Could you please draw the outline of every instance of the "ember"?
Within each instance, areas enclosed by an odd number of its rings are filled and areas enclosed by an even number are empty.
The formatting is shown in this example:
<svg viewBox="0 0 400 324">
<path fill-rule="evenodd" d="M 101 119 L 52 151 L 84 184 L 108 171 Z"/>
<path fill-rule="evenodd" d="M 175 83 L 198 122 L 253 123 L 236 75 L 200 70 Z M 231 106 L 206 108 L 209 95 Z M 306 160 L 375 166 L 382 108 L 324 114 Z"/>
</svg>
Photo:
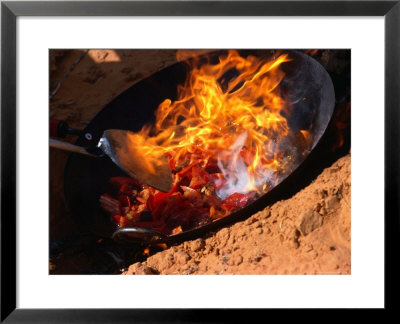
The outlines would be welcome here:
<svg viewBox="0 0 400 324">
<path fill-rule="evenodd" d="M 110 183 L 114 185 L 113 194 L 103 194 L 100 199 L 101 206 L 111 214 L 120 227 L 141 227 L 172 235 L 209 223 L 244 207 L 275 186 L 294 165 L 293 161 L 309 150 L 313 139 L 308 129 L 291 129 L 288 119 L 292 111 L 292 101 L 286 99 L 280 85 L 285 76 L 281 66 L 292 59 L 286 54 L 278 55 L 273 60 L 249 55 L 243 58 L 237 51 L 231 50 L 225 55 L 219 55 L 219 63 L 205 62 L 198 58 L 192 58 L 188 77 L 184 85 L 178 87 L 178 100 L 165 99 L 157 108 L 155 124 L 144 126 L 132 141 L 150 143 L 141 147 L 146 158 L 156 159 L 167 155 L 174 178 L 173 186 L 170 192 L 164 193 L 129 178 L 111 178 Z"/>
</svg>

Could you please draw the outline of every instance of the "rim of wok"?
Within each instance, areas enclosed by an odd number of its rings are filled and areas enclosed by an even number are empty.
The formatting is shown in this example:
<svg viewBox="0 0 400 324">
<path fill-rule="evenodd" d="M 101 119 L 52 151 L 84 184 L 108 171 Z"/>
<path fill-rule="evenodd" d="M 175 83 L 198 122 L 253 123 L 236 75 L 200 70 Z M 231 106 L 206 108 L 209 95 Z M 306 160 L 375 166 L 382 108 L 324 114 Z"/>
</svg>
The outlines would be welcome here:
<svg viewBox="0 0 400 324">
<path fill-rule="evenodd" d="M 85 159 L 90 159 L 87 163 L 95 159 L 71 154 L 68 158 L 64 171 L 63 191 L 67 209 L 75 219 L 93 233 L 101 236 L 112 237 L 115 241 L 133 243 L 141 242 L 146 243 L 176 242 L 186 240 L 225 226 L 234 222 L 245 219 L 277 200 L 291 183 L 290 179 L 294 180 L 300 175 L 315 151 L 316 146 L 320 143 L 331 122 L 335 105 L 335 94 L 332 81 L 328 73 L 320 63 L 305 53 L 293 50 L 278 50 L 284 53 L 288 53 L 301 58 L 313 68 L 319 70 L 323 81 L 324 93 L 328 97 L 325 101 L 329 107 L 321 107 L 325 110 L 322 115 L 319 110 L 316 115 L 325 119 L 314 123 L 321 125 L 315 135 L 313 144 L 304 158 L 299 161 L 298 165 L 280 179 L 278 184 L 265 194 L 261 194 L 257 199 L 242 208 L 235 210 L 227 216 L 216 220 L 208 224 L 190 229 L 177 234 L 166 235 L 149 229 L 134 227 L 120 228 L 113 222 L 108 214 L 106 220 L 105 213 L 101 208 L 98 199 L 93 203 L 98 205 L 98 213 L 102 213 L 104 217 L 94 215 L 85 215 L 85 212 L 78 207 L 78 203 L 72 199 L 71 176 L 71 168 L 73 176 L 74 163 L 78 163 L 75 168 L 84 163 Z M 112 112 L 112 107 L 125 95 L 143 86 L 152 86 L 152 79 L 163 73 L 168 76 L 168 71 L 179 66 L 187 72 L 186 62 L 192 59 L 177 62 L 143 79 L 123 92 L 103 108 L 92 120 L 77 139 L 76 144 L 84 146 L 92 145 L 102 133 L 99 128 L 91 141 L 85 138 L 85 134 L 94 130 L 99 122 L 105 119 L 106 112 L 116 119 L 110 122 L 118 124 L 124 117 Z M 147 123 L 149 118 L 149 110 L 153 115 L 158 106 L 151 109 L 147 105 L 147 114 L 142 115 L 138 122 L 140 127 Z M 227 50 L 214 50 L 208 53 L 199 55 L 198 57 L 217 57 Z M 274 50 L 254 50 L 258 53 L 266 53 L 263 55 L 273 56 Z M 186 74 L 184 79 L 176 82 L 173 86 L 176 94 L 177 85 L 183 83 L 186 78 Z M 167 98 L 176 99 L 170 94 L 160 100 Z M 170 87 L 164 92 L 170 93 L 172 89 Z M 103 180 L 108 182 L 110 177 Z M 86 203 L 83 198 L 81 204 Z M 89 216 L 89 220 L 84 217 Z"/>
</svg>

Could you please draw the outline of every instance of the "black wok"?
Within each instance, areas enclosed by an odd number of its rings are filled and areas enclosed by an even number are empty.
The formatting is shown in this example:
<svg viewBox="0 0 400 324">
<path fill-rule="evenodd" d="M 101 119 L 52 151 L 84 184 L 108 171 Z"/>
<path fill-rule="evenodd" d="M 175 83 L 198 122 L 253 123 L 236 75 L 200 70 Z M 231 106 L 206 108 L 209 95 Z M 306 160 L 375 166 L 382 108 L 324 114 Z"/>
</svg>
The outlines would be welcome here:
<svg viewBox="0 0 400 324">
<path fill-rule="evenodd" d="M 325 131 L 331 119 L 335 104 L 335 96 L 332 82 L 326 70 L 315 60 L 307 55 L 297 51 L 283 51 L 288 52 L 293 61 L 286 63 L 284 67 L 286 77 L 281 85 L 285 90 L 286 95 L 292 102 L 295 111 L 289 119 L 289 124 L 292 128 L 309 129 L 313 136 L 313 143 L 307 155 L 295 162 L 292 173 L 285 176 L 277 186 L 247 206 L 221 219 L 210 224 L 174 235 L 166 236 L 149 230 L 136 228 L 118 229 L 107 213 L 99 205 L 99 196 L 106 192 L 109 178 L 117 176 L 127 176 L 107 158 L 94 159 L 76 154 L 71 154 L 66 164 L 64 176 L 64 194 L 68 210 L 81 226 L 97 235 L 113 238 L 118 241 L 147 242 L 170 242 L 188 239 L 238 220 L 246 218 L 276 200 L 297 177 L 301 176 L 302 166 L 317 145 Z M 112 101 L 92 120 L 79 137 L 76 144 L 81 146 L 88 147 L 97 143 L 105 130 L 110 129 L 120 129 L 138 131 L 144 124 L 154 121 L 154 112 L 160 103 L 167 98 L 175 100 L 177 95 L 177 85 L 184 83 L 187 72 L 187 64 L 179 62 L 162 70 L 134 85 Z M 256 50 L 252 51 L 241 51 L 242 56 L 248 53 L 259 56 L 273 57 L 276 52 L 270 50 Z M 216 60 L 222 51 L 218 51 L 205 55 L 208 60 Z"/>
</svg>

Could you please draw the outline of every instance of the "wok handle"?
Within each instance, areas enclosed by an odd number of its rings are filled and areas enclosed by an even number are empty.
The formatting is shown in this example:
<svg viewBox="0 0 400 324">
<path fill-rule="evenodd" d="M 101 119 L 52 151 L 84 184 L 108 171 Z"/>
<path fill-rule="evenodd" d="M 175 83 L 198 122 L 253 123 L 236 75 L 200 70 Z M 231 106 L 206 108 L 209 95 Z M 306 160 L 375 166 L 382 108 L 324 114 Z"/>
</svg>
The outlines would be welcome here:
<svg viewBox="0 0 400 324">
<path fill-rule="evenodd" d="M 92 152 L 94 153 L 89 152 L 86 148 L 58 140 L 50 138 L 49 141 L 50 147 L 57 149 L 61 149 L 62 150 L 94 157 L 100 157 L 104 155 L 99 152 L 95 151 Z"/>
<path fill-rule="evenodd" d="M 50 136 L 64 138 L 68 134 L 77 135 L 81 135 L 82 131 L 77 129 L 70 128 L 68 124 L 64 121 L 52 118 L 50 121 L 49 126 Z"/>
</svg>

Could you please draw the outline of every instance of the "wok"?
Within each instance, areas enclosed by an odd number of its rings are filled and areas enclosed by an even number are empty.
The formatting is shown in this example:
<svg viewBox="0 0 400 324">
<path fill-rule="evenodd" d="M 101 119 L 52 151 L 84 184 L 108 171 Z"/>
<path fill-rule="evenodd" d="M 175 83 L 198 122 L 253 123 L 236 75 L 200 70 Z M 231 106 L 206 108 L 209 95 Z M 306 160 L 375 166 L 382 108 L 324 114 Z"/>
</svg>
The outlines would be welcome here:
<svg viewBox="0 0 400 324">
<path fill-rule="evenodd" d="M 276 200 L 295 179 L 301 175 L 301 167 L 321 139 L 331 119 L 335 104 L 334 88 L 330 77 L 324 68 L 313 58 L 301 52 L 292 50 L 286 51 L 293 60 L 281 66 L 286 76 L 280 85 L 293 106 L 293 112 L 288 121 L 291 128 L 308 129 L 314 138 L 311 147 L 302 158 L 295 161 L 291 173 L 284 176 L 274 188 L 250 204 L 215 222 L 177 234 L 168 236 L 150 230 L 138 228 L 118 228 L 107 213 L 100 207 L 99 198 L 107 189 L 109 177 L 126 176 L 116 165 L 106 158 L 95 159 L 77 154 L 71 154 L 68 159 L 64 174 L 64 195 L 67 208 L 73 217 L 82 227 L 96 235 L 113 238 L 117 241 L 132 242 L 173 242 L 189 239 L 239 220 L 246 218 Z M 76 141 L 76 145 L 87 147 L 95 145 L 106 129 L 120 129 L 134 131 L 139 131 L 144 124 L 155 121 L 154 112 L 162 101 L 167 98 L 175 100 L 177 96 L 177 86 L 184 83 L 188 70 L 188 65 L 183 62 L 179 62 L 160 71 L 132 86 L 112 101 L 90 122 Z M 271 50 L 240 50 L 241 55 L 251 54 L 268 58 L 273 58 L 276 52 Z M 208 61 L 216 61 L 223 50 L 203 55 Z"/>
</svg>

